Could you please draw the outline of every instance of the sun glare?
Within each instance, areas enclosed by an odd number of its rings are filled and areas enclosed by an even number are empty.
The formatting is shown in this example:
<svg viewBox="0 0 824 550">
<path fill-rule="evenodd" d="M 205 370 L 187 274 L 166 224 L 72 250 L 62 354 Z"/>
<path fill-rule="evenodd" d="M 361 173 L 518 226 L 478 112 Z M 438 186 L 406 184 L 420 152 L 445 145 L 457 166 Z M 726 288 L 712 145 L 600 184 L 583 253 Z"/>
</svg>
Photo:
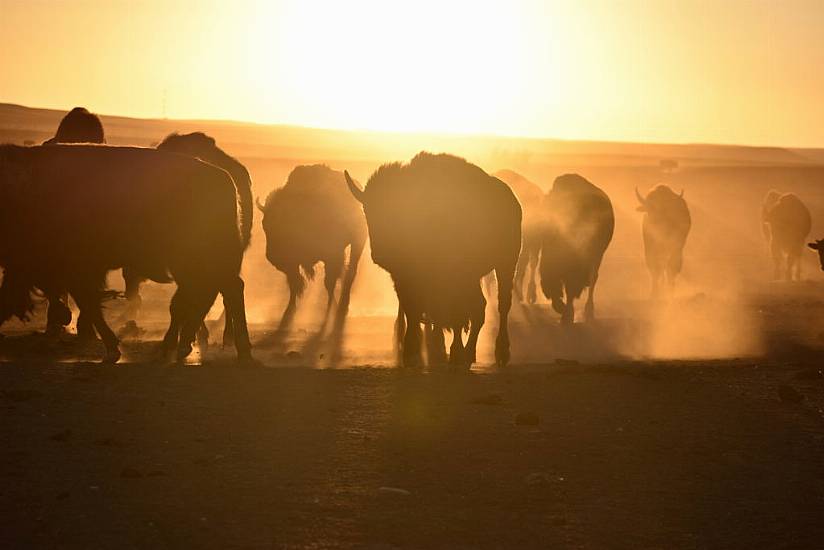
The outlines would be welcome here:
<svg viewBox="0 0 824 550">
<path fill-rule="evenodd" d="M 318 5 L 312 2 L 292 2 L 270 9 L 271 18 L 262 18 L 250 32 L 260 68 L 261 87 L 279 87 L 278 99 L 292 104 L 308 118 L 311 125 L 403 131 L 414 130 L 461 132 L 484 131 L 507 119 L 518 108 L 521 36 L 517 30 L 522 26 L 519 11 L 508 9 L 508 3 L 446 2 L 426 1 L 403 5 L 393 2 L 362 0 L 353 2 L 324 3 L 321 18 Z M 272 32 L 271 21 L 277 21 L 277 32 Z"/>
</svg>

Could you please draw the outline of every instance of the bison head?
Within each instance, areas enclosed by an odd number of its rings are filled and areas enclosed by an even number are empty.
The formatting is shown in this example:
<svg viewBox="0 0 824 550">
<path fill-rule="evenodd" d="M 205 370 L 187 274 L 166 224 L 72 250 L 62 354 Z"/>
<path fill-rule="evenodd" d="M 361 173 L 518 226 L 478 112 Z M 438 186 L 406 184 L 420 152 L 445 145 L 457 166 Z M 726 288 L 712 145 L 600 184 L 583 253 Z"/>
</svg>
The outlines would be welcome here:
<svg viewBox="0 0 824 550">
<path fill-rule="evenodd" d="M 824 270 L 824 239 L 819 239 L 814 242 L 808 243 L 808 247 L 818 252 L 821 269 Z"/>
</svg>

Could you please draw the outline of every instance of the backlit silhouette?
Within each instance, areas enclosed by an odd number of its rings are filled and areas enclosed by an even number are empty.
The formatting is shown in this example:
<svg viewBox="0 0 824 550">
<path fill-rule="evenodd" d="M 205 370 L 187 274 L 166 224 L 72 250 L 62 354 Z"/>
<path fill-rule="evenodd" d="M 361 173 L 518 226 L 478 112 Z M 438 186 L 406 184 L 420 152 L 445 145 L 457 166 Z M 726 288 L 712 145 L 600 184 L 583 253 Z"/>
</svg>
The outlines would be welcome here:
<svg viewBox="0 0 824 550">
<path fill-rule="evenodd" d="M 239 201 L 240 230 L 244 249 L 248 248 L 251 238 L 251 230 L 254 213 L 251 190 L 251 179 L 247 169 L 238 161 L 219 148 L 213 138 L 201 132 L 182 135 L 174 133 L 166 137 L 157 147 L 159 151 L 182 154 L 197 158 L 225 170 L 233 179 Z M 125 293 L 130 305 L 125 317 L 134 321 L 141 302 L 139 291 L 141 282 L 147 277 L 128 266 L 123 269 L 124 280 L 126 284 Z M 231 317 L 225 316 L 224 344 L 231 344 L 233 339 Z M 200 340 L 204 344 L 209 340 L 205 325 L 201 327 Z"/>
<path fill-rule="evenodd" d="M 511 188 L 521 205 L 523 214 L 522 229 L 522 246 L 514 280 L 514 287 L 515 295 L 520 301 L 532 304 L 536 303 L 537 295 L 536 289 L 537 277 L 537 268 L 540 254 L 541 242 L 541 205 L 544 195 L 539 186 L 512 170 L 501 170 L 492 175 L 503 181 Z M 525 293 L 524 283 L 527 287 Z"/>
<path fill-rule="evenodd" d="M 780 195 L 772 206 L 765 213 L 765 223 L 769 227 L 770 249 L 774 267 L 773 275 L 775 279 L 800 280 L 801 276 L 801 254 L 804 244 L 811 230 L 812 224 L 810 212 L 800 199 L 793 192 Z"/>
<path fill-rule="evenodd" d="M 102 316 L 100 301 L 107 271 L 128 265 L 156 281 L 168 282 L 172 276 L 179 286 L 171 304 L 172 323 L 163 344 L 167 351 L 177 346 L 179 359 L 188 356 L 194 336 L 219 291 L 223 292 L 228 313 L 234 319 L 239 357 L 249 358 L 250 352 L 243 300 L 243 284 L 238 275 L 243 251 L 237 220 L 237 197 L 232 179 L 222 170 L 192 158 L 139 148 L 73 145 L 28 148 L 8 145 L 0 147 L 0 178 L 2 182 L 3 234 L 8 234 L 12 228 L 27 237 L 0 250 L 0 265 L 21 270 L 48 290 L 69 290 L 106 345 L 105 361 L 114 362 L 120 357 L 118 340 Z M 50 216 L 37 215 L 46 210 Z"/>
<path fill-rule="evenodd" d="M 288 305 L 283 315 L 282 326 L 286 327 L 295 313 L 298 298 L 302 295 L 307 281 L 314 277 L 316 263 L 324 263 L 324 282 L 327 293 L 327 316 L 331 313 L 337 282 L 341 281 L 339 312 L 342 319 L 348 309 L 351 290 L 367 236 L 366 222 L 360 205 L 348 191 L 344 174 L 323 165 L 297 166 L 290 174 L 285 185 L 271 192 L 264 203 L 257 205 L 263 213 L 263 228 L 266 235 L 266 256 L 270 263 L 286 275 L 290 294 Z"/>
<path fill-rule="evenodd" d="M 398 330 L 398 336 L 403 335 L 402 356 L 406 367 L 420 364 L 421 322 L 431 323 L 438 329 L 450 329 L 453 335 L 449 359 L 452 364 L 470 365 L 475 361 L 478 335 L 484 322 L 486 302 L 481 290 L 480 279 L 494 269 L 498 283 L 498 305 L 500 324 L 495 347 L 497 364 L 506 365 L 510 357 L 508 327 L 508 316 L 511 305 L 512 283 L 521 245 L 521 207 L 507 184 L 460 158 L 445 154 L 435 155 L 423 152 L 406 164 L 395 163 L 382 166 L 370 178 L 363 191 L 346 175 L 351 192 L 363 205 L 368 225 L 373 260 L 391 274 L 406 323 L 406 331 Z M 462 332 L 469 329 L 469 336 L 464 348 Z M 442 330 L 435 330 L 434 338 L 443 338 Z"/>
<path fill-rule="evenodd" d="M 640 204 L 636 209 L 644 213 L 642 229 L 645 259 L 651 278 L 653 298 L 659 296 L 661 283 L 665 283 L 668 293 L 672 293 L 677 275 L 681 272 L 683 264 L 683 249 L 691 227 L 691 218 L 687 204 L 683 197 L 683 190 L 677 195 L 668 185 L 658 184 L 643 198 L 636 187 L 636 196 Z"/>
<path fill-rule="evenodd" d="M 578 174 L 566 174 L 555 179 L 553 186 L 544 199 L 542 207 L 543 229 L 540 266 L 542 290 L 551 301 L 553 309 L 560 314 L 563 323 L 570 324 L 574 322 L 574 300 L 579 297 L 585 288 L 589 288 L 584 318 L 589 321 L 594 320 L 594 292 L 603 255 L 612 239 L 614 228 L 614 215 L 611 202 L 603 191 Z"/>
</svg>

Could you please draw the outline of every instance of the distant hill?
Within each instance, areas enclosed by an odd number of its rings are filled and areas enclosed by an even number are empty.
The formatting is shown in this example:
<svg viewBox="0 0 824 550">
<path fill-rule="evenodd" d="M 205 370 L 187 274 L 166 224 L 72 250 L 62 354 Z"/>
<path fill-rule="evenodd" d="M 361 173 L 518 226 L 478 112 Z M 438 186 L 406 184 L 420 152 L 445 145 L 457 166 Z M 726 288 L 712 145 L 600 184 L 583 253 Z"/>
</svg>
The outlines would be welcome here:
<svg viewBox="0 0 824 550">
<path fill-rule="evenodd" d="M 386 132 L 331 130 L 278 125 L 267 125 L 228 121 L 148 119 L 101 115 L 109 143 L 151 146 L 171 132 L 203 131 L 215 137 L 223 147 L 239 156 L 299 159 L 352 159 L 381 162 L 407 159 L 422 149 L 451 152 L 473 159 L 485 159 L 487 163 L 500 167 L 530 164 L 571 166 L 580 165 L 596 166 L 657 165 L 664 159 L 676 160 L 680 166 L 697 165 L 799 165 L 824 164 L 824 149 L 798 149 L 702 144 L 657 144 L 563 140 L 486 136 L 407 134 Z M 52 136 L 65 111 L 35 108 L 0 103 L 0 142 L 25 143 L 39 143 Z"/>
</svg>

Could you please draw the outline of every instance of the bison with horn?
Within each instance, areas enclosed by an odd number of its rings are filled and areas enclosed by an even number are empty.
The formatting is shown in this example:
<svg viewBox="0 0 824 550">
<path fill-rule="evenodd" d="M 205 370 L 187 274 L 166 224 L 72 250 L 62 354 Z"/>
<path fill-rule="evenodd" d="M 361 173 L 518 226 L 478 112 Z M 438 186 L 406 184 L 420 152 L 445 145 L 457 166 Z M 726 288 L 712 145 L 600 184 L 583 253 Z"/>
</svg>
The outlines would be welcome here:
<svg viewBox="0 0 824 550">
<path fill-rule="evenodd" d="M 574 300 L 580 296 L 585 288 L 589 288 L 584 318 L 591 322 L 594 318 L 594 293 L 603 256 L 612 239 L 615 225 L 613 208 L 609 197 L 599 188 L 578 174 L 567 174 L 556 178 L 551 189 L 543 201 L 543 217 L 544 225 L 540 268 L 542 289 L 552 303 L 553 309 L 560 314 L 562 323 L 569 324 L 574 323 Z"/>
<path fill-rule="evenodd" d="M 636 209 L 644 214 L 642 229 L 646 264 L 650 273 L 652 285 L 652 297 L 658 297 L 661 282 L 665 281 L 670 294 L 674 288 L 675 280 L 683 266 L 683 251 L 691 226 L 690 213 L 682 191 L 677 195 L 668 185 L 658 184 L 644 197 L 635 189 L 636 196 L 640 204 Z"/>
<path fill-rule="evenodd" d="M 406 164 L 395 163 L 382 166 L 370 177 L 363 191 L 345 174 L 350 191 L 363 205 L 369 232 L 373 260 L 391 274 L 407 329 L 399 323 L 398 337 L 403 339 L 401 349 L 404 366 L 420 364 L 421 322 L 437 327 L 435 334 L 443 342 L 443 329 L 451 330 L 453 337 L 449 360 L 454 364 L 471 365 L 476 359 L 477 339 L 484 321 L 486 303 L 481 288 L 481 278 L 494 269 L 498 282 L 498 305 L 500 324 L 495 347 L 497 364 L 506 365 L 510 357 L 508 316 L 511 305 L 513 278 L 521 246 L 521 208 L 510 187 L 463 159 L 445 154 L 435 155 L 423 152 Z M 465 347 L 462 333 L 470 330 Z"/>
<path fill-rule="evenodd" d="M 285 185 L 271 192 L 263 205 L 258 201 L 258 207 L 263 213 L 263 228 L 266 235 L 266 256 L 270 263 L 286 275 L 290 293 L 290 298 L 280 326 L 286 327 L 295 313 L 297 301 L 305 288 L 306 280 L 313 277 L 316 264 L 323 261 L 327 294 L 327 319 L 331 311 L 337 282 L 342 280 L 339 307 L 339 320 L 342 321 L 348 309 L 351 290 L 367 237 L 366 221 L 359 204 L 348 191 L 344 174 L 323 165 L 297 166 L 289 175 Z M 349 248 L 348 263 L 345 257 Z"/>
</svg>

